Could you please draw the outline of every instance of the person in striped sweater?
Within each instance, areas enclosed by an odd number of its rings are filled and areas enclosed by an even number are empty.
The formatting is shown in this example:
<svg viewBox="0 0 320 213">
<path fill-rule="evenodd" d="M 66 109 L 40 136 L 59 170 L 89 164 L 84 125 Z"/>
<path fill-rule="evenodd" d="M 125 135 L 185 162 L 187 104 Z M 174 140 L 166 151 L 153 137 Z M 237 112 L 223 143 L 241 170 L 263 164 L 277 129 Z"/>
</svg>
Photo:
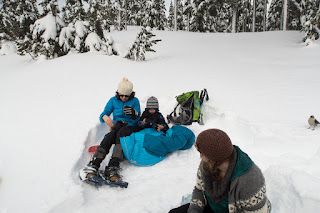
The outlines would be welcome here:
<svg viewBox="0 0 320 213">
<path fill-rule="evenodd" d="M 200 133 L 197 138 L 195 145 L 200 154 L 202 160 L 199 166 L 197 174 L 196 184 L 193 191 L 191 202 L 182 206 L 171 210 L 170 213 L 180 213 L 184 212 L 191 213 L 200 213 L 204 212 L 209 213 L 248 213 L 252 212 L 257 213 L 269 213 L 271 210 L 271 204 L 266 195 L 265 179 L 261 171 L 246 153 L 241 150 L 238 146 L 232 145 L 231 141 L 227 134 L 221 130 L 217 129 L 209 129 Z"/>
</svg>

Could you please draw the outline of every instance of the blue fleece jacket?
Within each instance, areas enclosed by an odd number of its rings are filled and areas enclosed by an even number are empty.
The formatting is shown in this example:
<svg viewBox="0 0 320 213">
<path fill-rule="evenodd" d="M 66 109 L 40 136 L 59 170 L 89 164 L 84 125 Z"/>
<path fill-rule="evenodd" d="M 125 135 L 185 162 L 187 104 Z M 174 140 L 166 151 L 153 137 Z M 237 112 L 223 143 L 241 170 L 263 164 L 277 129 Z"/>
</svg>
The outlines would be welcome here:
<svg viewBox="0 0 320 213">
<path fill-rule="evenodd" d="M 135 97 L 125 102 L 119 100 L 114 96 L 109 100 L 100 116 L 100 120 L 103 124 L 104 122 L 105 121 L 101 118 L 105 115 L 110 116 L 112 112 L 113 114 L 113 119 L 114 123 L 119 120 L 124 122 L 128 122 L 128 126 L 134 126 L 139 120 L 140 115 L 141 113 L 140 108 L 140 104 L 139 100 Z M 139 115 L 137 119 L 133 120 L 130 115 L 125 115 L 123 111 L 125 105 L 128 106 L 132 107 L 137 111 Z"/>
</svg>

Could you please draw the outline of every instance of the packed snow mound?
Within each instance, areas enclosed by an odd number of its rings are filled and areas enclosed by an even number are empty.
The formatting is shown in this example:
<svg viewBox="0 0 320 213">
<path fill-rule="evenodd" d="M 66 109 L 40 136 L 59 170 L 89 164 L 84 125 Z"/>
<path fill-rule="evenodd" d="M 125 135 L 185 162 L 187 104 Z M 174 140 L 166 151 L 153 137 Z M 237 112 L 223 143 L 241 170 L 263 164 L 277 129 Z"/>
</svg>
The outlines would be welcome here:
<svg viewBox="0 0 320 213">
<path fill-rule="evenodd" d="M 17 52 L 17 48 L 15 44 L 13 42 L 9 41 L 5 41 L 1 44 L 0 55 L 9 55 L 16 54 Z"/>
</svg>

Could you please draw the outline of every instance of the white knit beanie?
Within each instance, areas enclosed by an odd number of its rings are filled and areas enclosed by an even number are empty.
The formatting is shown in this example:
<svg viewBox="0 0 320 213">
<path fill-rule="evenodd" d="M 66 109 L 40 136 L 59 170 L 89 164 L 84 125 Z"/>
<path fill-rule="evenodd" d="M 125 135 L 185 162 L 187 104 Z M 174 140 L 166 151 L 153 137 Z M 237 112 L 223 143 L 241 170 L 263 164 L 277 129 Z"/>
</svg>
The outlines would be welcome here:
<svg viewBox="0 0 320 213">
<path fill-rule="evenodd" d="M 124 95 L 130 95 L 132 93 L 133 89 L 133 85 L 127 78 L 123 78 L 121 82 L 118 85 L 118 93 Z"/>
</svg>

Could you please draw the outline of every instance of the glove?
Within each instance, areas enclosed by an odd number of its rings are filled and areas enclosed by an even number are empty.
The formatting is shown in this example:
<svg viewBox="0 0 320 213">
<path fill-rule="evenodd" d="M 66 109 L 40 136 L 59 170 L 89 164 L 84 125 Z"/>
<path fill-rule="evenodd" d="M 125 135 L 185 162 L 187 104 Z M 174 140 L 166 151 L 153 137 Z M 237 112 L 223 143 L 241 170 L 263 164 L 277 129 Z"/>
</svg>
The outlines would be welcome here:
<svg viewBox="0 0 320 213">
<path fill-rule="evenodd" d="M 125 126 L 129 123 L 125 122 L 119 120 L 117 121 L 116 121 L 115 125 L 111 127 L 111 130 L 116 130 L 117 131 L 124 126 Z"/>
<path fill-rule="evenodd" d="M 134 120 L 138 118 L 138 112 L 133 108 L 125 105 L 124 108 L 124 114 L 129 115 L 131 115 L 131 118 Z"/>
</svg>

